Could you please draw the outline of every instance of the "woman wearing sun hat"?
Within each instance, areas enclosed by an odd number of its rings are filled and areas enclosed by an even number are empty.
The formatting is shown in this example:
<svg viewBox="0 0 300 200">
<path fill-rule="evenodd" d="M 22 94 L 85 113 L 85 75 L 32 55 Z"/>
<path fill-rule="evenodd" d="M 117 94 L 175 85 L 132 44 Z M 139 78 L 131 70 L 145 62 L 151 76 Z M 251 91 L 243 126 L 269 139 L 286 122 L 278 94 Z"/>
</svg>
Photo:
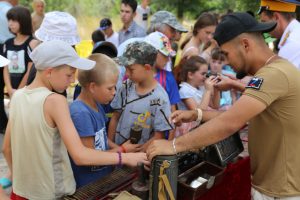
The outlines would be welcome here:
<svg viewBox="0 0 300 200">
<path fill-rule="evenodd" d="M 75 18 L 70 14 L 66 12 L 54 11 L 46 13 L 46 14 L 40 27 L 34 34 L 36 38 L 37 39 L 41 42 L 56 40 L 64 41 L 65 42 L 69 44 L 73 47 L 80 42 L 80 39 L 77 28 L 77 23 Z M 31 83 L 35 77 L 36 71 L 35 67 L 32 67 L 28 78 L 27 85 Z"/>
</svg>

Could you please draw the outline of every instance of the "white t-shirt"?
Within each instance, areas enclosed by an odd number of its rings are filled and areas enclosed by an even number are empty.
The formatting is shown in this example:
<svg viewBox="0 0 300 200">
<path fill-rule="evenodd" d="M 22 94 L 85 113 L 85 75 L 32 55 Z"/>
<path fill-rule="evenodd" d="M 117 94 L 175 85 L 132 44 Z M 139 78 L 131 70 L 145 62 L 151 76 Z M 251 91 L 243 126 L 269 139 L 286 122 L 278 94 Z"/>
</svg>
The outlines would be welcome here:
<svg viewBox="0 0 300 200">
<path fill-rule="evenodd" d="M 169 60 L 166 64 L 164 68 L 164 70 L 171 72 L 172 72 L 172 60 L 169 56 Z"/>
<path fill-rule="evenodd" d="M 201 88 L 196 88 L 191 85 L 190 84 L 186 82 L 181 82 L 179 92 L 181 100 L 184 99 L 193 98 L 196 102 L 199 106 L 200 105 L 202 98 L 205 89 L 204 86 L 200 87 Z M 178 103 L 178 110 L 188 110 L 183 101 L 182 101 Z"/>
<path fill-rule="evenodd" d="M 119 46 L 119 36 L 117 32 L 114 32 L 113 35 L 112 35 L 109 37 L 105 36 L 105 40 L 114 44 L 116 48 Z"/>
<path fill-rule="evenodd" d="M 286 59 L 292 63 L 300 70 L 300 22 L 295 19 L 289 23 L 289 24 L 285 30 L 284 33 L 281 38 L 279 44 L 279 50 L 280 48 L 278 55 Z"/>
<path fill-rule="evenodd" d="M 146 30 L 147 30 L 148 26 L 148 19 L 150 15 L 150 8 L 148 5 L 145 10 L 141 5 L 138 5 L 136 11 L 136 15 L 134 19 L 137 24 Z"/>
</svg>

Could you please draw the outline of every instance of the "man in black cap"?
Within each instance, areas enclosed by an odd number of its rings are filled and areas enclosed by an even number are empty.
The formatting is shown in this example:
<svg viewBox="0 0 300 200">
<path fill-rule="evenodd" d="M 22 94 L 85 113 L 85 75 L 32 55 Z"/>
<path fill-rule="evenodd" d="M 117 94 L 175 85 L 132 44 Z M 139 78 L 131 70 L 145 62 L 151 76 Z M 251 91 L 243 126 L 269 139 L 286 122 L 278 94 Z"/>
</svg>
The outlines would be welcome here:
<svg viewBox="0 0 300 200">
<path fill-rule="evenodd" d="M 298 154 L 300 150 L 299 139 L 300 141 L 300 106 L 299 102 L 300 94 L 300 72 L 289 62 L 274 54 L 265 43 L 261 33 L 271 31 L 276 26 L 276 22 L 264 23 L 259 23 L 250 15 L 246 13 L 233 13 L 226 16 L 216 28 L 214 39 L 217 41 L 223 51 L 227 56 L 230 64 L 236 72 L 252 75 L 253 77 L 247 86 L 243 94 L 229 110 L 218 115 L 214 118 L 189 133 L 170 141 L 157 140 L 152 142 L 147 151 L 148 157 L 150 159 L 157 155 L 167 155 L 176 154 L 187 150 L 201 148 L 213 144 L 226 138 L 234 133 L 250 121 L 249 130 L 249 152 L 251 160 L 252 188 L 252 199 L 256 200 L 265 199 L 281 199 L 288 200 L 300 198 L 300 157 Z M 201 121 L 205 121 L 217 113 L 215 113 L 198 109 L 194 111 L 177 111 L 172 114 L 171 119 L 173 123 L 178 124 L 184 122 L 196 120 Z"/>
</svg>

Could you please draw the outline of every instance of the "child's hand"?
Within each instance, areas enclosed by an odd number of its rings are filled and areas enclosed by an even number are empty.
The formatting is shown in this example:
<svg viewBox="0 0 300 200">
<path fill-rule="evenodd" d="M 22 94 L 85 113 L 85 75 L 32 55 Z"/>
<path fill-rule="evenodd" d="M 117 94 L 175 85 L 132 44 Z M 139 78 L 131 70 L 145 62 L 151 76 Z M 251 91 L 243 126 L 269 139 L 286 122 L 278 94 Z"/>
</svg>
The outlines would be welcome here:
<svg viewBox="0 0 300 200">
<path fill-rule="evenodd" d="M 127 140 L 123 145 L 123 146 L 126 150 L 126 152 L 140 152 L 142 149 L 142 145 L 140 144 L 133 144 L 129 141 L 131 140 Z"/>
<path fill-rule="evenodd" d="M 183 122 L 191 122 L 196 120 L 198 116 L 198 112 L 195 110 L 177 110 L 171 114 L 169 119 L 170 123 L 175 125 L 176 126 L 181 126 Z"/>
<path fill-rule="evenodd" d="M 211 76 L 205 80 L 205 88 L 208 92 L 209 91 L 213 93 L 214 89 L 214 85 L 219 82 L 220 78 L 219 76 Z"/>
<path fill-rule="evenodd" d="M 147 158 L 146 153 L 123 153 L 122 156 L 124 164 L 132 167 L 136 167 L 139 162 L 145 163 L 143 164 L 146 166 L 150 166 L 150 163 Z"/>
</svg>

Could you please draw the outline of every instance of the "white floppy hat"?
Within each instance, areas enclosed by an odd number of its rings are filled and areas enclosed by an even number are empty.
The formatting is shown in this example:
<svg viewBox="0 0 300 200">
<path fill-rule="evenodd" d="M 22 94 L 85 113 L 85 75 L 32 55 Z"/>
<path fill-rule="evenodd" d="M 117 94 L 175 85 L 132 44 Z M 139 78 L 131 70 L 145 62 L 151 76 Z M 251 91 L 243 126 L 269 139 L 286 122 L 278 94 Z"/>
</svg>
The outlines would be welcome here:
<svg viewBox="0 0 300 200">
<path fill-rule="evenodd" d="M 9 64 L 11 62 L 9 60 L 4 57 L 0 55 L 0 67 L 3 67 Z"/>
<path fill-rule="evenodd" d="M 47 12 L 45 16 L 40 27 L 35 33 L 36 38 L 41 41 L 46 42 L 44 41 L 59 40 L 63 41 L 71 45 L 75 45 L 79 43 L 80 42 L 80 38 L 77 31 L 77 24 L 76 20 L 73 16 L 68 13 L 64 12 L 55 11 L 51 12 Z"/>
<path fill-rule="evenodd" d="M 88 59 L 82 58 L 79 57 L 76 52 L 68 43 L 58 40 L 53 40 L 51 41 L 47 41 L 42 43 L 35 48 L 30 55 L 30 57 L 35 65 L 36 69 L 41 69 L 41 70 L 45 69 L 49 67 L 57 67 L 63 65 L 67 65 L 76 68 L 84 70 L 89 70 L 93 68 L 95 66 L 96 62 Z"/>
</svg>

